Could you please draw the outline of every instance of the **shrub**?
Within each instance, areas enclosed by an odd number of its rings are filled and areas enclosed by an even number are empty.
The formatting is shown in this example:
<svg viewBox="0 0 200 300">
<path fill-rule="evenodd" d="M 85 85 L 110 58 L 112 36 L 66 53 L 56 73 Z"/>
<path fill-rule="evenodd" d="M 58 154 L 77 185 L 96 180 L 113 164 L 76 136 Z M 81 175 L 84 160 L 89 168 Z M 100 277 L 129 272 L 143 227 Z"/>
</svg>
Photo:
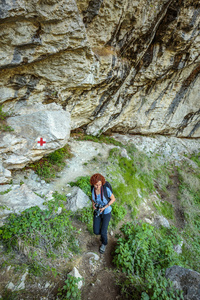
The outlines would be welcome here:
<svg viewBox="0 0 200 300">
<path fill-rule="evenodd" d="M 88 208 L 84 208 L 80 210 L 77 212 L 77 216 L 79 220 L 87 225 L 87 228 L 90 233 L 93 234 L 93 211 L 92 206 Z"/>
<path fill-rule="evenodd" d="M 53 196 L 56 198 L 46 203 L 47 209 L 42 210 L 37 206 L 27 209 L 20 214 L 22 215 L 12 214 L 9 216 L 6 224 L 0 228 L 0 237 L 5 245 L 6 245 L 8 250 L 18 247 L 22 244 L 26 247 L 27 246 L 39 247 L 44 249 L 48 255 L 51 250 L 52 252 L 57 249 L 62 245 L 64 241 L 68 244 L 68 250 L 72 249 L 75 238 L 75 229 L 72 225 L 70 218 L 70 213 L 64 209 L 63 199 L 64 197 L 56 192 Z M 56 213 L 59 207 L 62 207 L 62 213 L 58 215 Z"/>
<path fill-rule="evenodd" d="M 179 199 L 182 206 L 184 212 L 185 222 L 186 225 L 182 234 L 184 240 L 183 255 L 184 253 L 185 262 L 188 267 L 200 272 L 199 260 L 200 254 L 200 221 L 199 217 L 200 211 L 200 172 L 199 168 L 195 169 L 191 168 L 191 165 L 184 164 L 178 168 L 180 184 L 179 187 Z M 199 155 L 193 155 L 192 158 L 198 165 L 199 163 Z"/>
<path fill-rule="evenodd" d="M 90 176 L 80 176 L 82 177 L 78 177 L 76 182 L 70 182 L 69 184 L 72 186 L 78 186 L 81 190 L 82 188 L 83 192 L 91 198 L 91 186 L 89 180 L 90 180 Z"/>
<path fill-rule="evenodd" d="M 112 206 L 112 212 L 111 225 L 112 227 L 116 227 L 117 224 L 124 219 L 124 218 L 127 213 L 127 212 L 126 208 L 119 204 L 115 202 Z"/>
<path fill-rule="evenodd" d="M 126 278 L 122 287 L 122 292 L 132 299 L 139 299 L 138 297 L 142 297 L 141 299 L 177 299 L 178 295 L 182 299 L 181 293 L 174 291 L 171 284 L 164 276 L 166 268 L 167 268 L 176 264 L 181 264 L 180 258 L 173 248 L 173 245 L 179 243 L 180 239 L 175 228 L 168 229 L 164 228 L 160 232 L 152 226 L 145 223 L 141 224 L 131 223 L 127 223 L 122 226 L 121 230 L 123 234 L 118 240 L 113 262 L 124 273 L 126 274 Z"/>
<path fill-rule="evenodd" d="M 81 292 L 78 288 L 78 283 L 81 279 L 82 278 L 77 278 L 71 275 L 68 275 L 66 281 L 65 279 L 65 284 L 62 289 L 59 289 L 59 294 L 58 292 L 59 299 L 66 300 L 81 300 Z"/>
</svg>

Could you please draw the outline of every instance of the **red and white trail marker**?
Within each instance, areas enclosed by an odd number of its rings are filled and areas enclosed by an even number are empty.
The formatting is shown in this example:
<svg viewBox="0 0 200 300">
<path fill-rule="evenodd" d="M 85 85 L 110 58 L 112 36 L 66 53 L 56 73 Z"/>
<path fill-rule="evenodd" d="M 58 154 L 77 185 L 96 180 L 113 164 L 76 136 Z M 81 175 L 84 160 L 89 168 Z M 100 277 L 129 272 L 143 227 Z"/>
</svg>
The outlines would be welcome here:
<svg viewBox="0 0 200 300">
<path fill-rule="evenodd" d="M 46 143 L 45 139 L 43 139 L 42 137 L 38 139 L 37 144 L 38 146 L 43 147 L 44 147 Z"/>
</svg>

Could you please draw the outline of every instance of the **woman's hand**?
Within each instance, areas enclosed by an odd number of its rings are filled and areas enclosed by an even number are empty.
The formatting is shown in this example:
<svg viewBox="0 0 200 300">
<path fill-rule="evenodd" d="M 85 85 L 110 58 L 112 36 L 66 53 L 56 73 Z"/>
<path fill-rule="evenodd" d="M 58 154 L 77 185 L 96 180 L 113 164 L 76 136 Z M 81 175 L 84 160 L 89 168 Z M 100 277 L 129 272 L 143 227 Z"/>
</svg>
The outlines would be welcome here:
<svg viewBox="0 0 200 300">
<path fill-rule="evenodd" d="M 101 213 L 105 210 L 106 207 L 101 208 L 99 209 Z"/>
</svg>

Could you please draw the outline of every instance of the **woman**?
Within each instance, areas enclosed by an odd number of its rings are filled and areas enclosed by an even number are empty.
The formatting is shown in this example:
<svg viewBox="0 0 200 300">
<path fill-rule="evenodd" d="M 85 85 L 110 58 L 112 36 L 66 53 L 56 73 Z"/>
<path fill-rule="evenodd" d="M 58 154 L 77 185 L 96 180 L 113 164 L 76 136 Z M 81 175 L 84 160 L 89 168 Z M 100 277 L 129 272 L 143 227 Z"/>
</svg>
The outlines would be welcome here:
<svg viewBox="0 0 200 300">
<path fill-rule="evenodd" d="M 94 214 L 93 221 L 93 228 L 94 234 L 99 235 L 101 235 L 101 240 L 102 244 L 99 249 L 100 253 L 104 253 L 106 248 L 107 243 L 107 231 L 109 223 L 111 216 L 111 210 L 112 210 L 111 206 L 112 204 L 115 200 L 115 198 L 111 190 L 107 187 L 106 188 L 107 194 L 110 200 L 110 201 L 106 199 L 106 198 L 103 191 L 103 185 L 104 185 L 106 181 L 104 177 L 101 174 L 97 173 L 98 174 L 94 174 L 90 179 L 90 183 L 92 187 L 93 185 L 92 192 L 92 206 L 94 211 L 98 209 L 96 206 L 101 204 L 101 208 L 99 208 L 100 213 Z"/>
</svg>

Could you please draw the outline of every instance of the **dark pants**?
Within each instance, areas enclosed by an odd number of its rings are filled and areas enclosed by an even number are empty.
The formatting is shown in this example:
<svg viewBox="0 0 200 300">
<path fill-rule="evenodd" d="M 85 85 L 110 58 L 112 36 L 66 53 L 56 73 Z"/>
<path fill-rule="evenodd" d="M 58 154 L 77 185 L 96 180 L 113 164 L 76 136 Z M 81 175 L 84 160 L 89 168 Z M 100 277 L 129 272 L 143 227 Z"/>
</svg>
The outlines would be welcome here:
<svg viewBox="0 0 200 300">
<path fill-rule="evenodd" d="M 107 213 L 109 214 L 102 214 L 99 216 L 98 217 L 94 216 L 93 219 L 93 231 L 95 235 L 100 235 L 101 233 L 101 240 L 104 245 L 107 245 L 108 241 L 107 240 L 107 231 L 110 219 L 111 219 L 111 213 Z"/>
</svg>

